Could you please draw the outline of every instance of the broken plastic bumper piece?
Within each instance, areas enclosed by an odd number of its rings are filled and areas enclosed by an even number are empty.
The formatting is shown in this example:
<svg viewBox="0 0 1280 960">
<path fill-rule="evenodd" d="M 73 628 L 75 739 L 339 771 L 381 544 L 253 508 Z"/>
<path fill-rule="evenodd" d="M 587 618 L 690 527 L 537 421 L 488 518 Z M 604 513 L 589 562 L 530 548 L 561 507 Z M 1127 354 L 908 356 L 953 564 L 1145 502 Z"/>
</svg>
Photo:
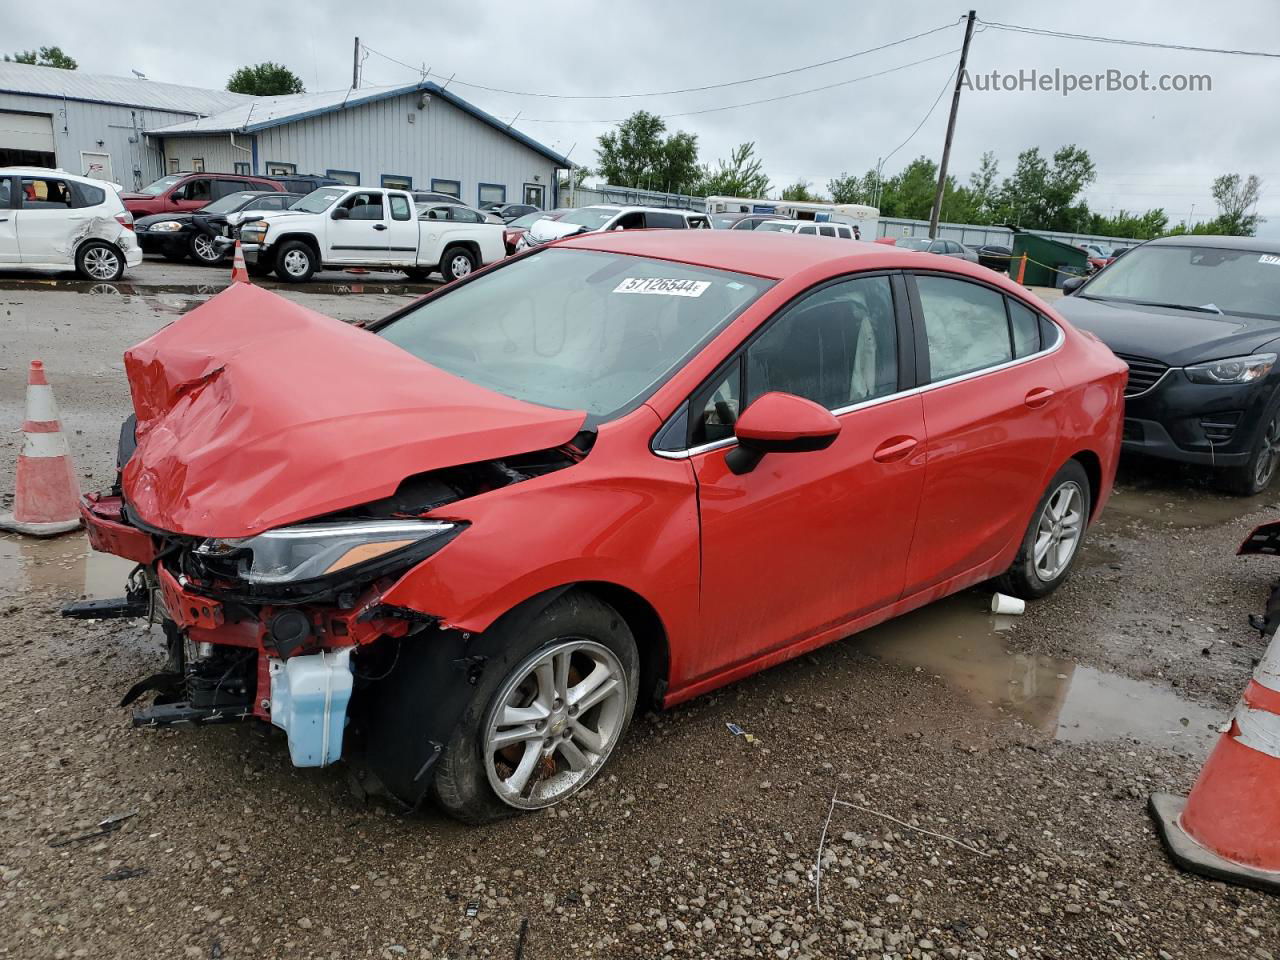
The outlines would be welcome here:
<svg viewBox="0 0 1280 960">
<path fill-rule="evenodd" d="M 326 766 L 341 758 L 344 731 L 353 682 L 350 660 L 352 647 L 339 650 L 294 656 L 286 660 L 271 659 L 270 663 L 271 723 L 287 732 L 292 763 L 298 767 Z"/>
</svg>

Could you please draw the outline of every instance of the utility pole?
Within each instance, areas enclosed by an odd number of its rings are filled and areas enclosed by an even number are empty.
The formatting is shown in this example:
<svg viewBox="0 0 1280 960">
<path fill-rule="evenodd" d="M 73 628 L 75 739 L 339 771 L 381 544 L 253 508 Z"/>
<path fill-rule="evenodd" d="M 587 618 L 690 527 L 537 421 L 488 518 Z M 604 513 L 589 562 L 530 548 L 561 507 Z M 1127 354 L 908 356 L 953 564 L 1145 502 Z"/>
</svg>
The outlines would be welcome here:
<svg viewBox="0 0 1280 960">
<path fill-rule="evenodd" d="M 359 84 L 360 41 L 358 36 L 354 38 L 353 59 L 352 89 L 358 88 Z"/>
<path fill-rule="evenodd" d="M 961 52 L 939 171 L 938 184 L 930 216 L 929 238 L 936 238 L 941 208 L 943 201 L 950 153 L 956 121 L 962 86 L 976 15 L 976 11 L 970 10 L 967 17 L 965 34 Z"/>
</svg>

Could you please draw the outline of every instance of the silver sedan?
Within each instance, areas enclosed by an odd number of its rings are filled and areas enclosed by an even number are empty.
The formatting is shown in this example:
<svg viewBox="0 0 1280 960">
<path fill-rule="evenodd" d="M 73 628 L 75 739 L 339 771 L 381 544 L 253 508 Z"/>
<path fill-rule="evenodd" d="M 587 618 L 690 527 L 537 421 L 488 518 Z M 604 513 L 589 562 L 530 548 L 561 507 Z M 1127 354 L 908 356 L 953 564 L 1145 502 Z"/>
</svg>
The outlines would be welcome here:
<svg viewBox="0 0 1280 960">
<path fill-rule="evenodd" d="M 978 255 L 974 250 L 956 241 L 938 238 L 930 240 L 926 237 L 903 237 L 894 241 L 897 247 L 923 252 L 929 252 L 966 260 L 974 263 L 978 263 Z"/>
</svg>

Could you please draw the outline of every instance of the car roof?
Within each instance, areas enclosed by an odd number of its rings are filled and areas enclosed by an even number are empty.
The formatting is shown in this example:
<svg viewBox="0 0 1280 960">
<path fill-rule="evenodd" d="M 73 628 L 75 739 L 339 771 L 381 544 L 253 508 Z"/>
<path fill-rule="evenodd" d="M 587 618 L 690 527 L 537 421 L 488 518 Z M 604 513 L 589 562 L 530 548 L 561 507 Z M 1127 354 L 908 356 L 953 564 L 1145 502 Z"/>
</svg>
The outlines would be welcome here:
<svg viewBox="0 0 1280 960">
<path fill-rule="evenodd" d="M 1280 254 L 1280 240 L 1269 240 L 1253 237 L 1214 235 L 1200 235 L 1186 234 L 1159 238 L 1149 241 L 1144 245 L 1153 246 L 1195 246 L 1234 250 L 1241 250 Z"/>
<path fill-rule="evenodd" d="M 621 206 L 615 205 L 593 204 L 581 209 L 589 209 L 606 210 L 616 212 L 644 212 L 703 215 L 695 211 L 684 208 L 663 208 L 643 206 Z"/>
<path fill-rule="evenodd" d="M 856 270 L 914 268 L 933 270 L 942 269 L 991 281 L 992 271 L 953 257 L 941 265 L 936 255 L 865 241 L 851 241 L 846 244 L 832 245 L 819 238 L 807 238 L 774 232 L 711 230 L 670 231 L 662 230 L 625 230 L 580 234 L 556 242 L 553 246 L 594 250 L 667 260 L 775 279 L 782 279 L 814 267 L 828 266 L 833 274 Z"/>
<path fill-rule="evenodd" d="M 7 167 L 0 167 L 0 176 L 27 176 L 68 178 L 83 181 L 89 183 L 105 183 L 110 184 L 110 182 L 75 174 L 63 169 L 58 168 L 18 166 L 11 166 Z"/>
</svg>

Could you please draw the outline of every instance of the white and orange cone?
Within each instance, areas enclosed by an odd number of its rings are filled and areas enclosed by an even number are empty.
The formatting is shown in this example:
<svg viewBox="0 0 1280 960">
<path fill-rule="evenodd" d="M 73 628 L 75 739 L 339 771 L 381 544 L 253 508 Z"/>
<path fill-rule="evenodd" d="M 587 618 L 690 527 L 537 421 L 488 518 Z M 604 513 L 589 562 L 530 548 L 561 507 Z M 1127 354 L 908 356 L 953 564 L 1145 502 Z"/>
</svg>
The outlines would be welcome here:
<svg viewBox="0 0 1280 960">
<path fill-rule="evenodd" d="M 1151 812 L 1172 859 L 1183 868 L 1216 879 L 1280 893 L 1280 648 L 1273 638 L 1254 673 L 1233 716 L 1187 798 L 1157 793 L 1150 798 Z"/>
<path fill-rule="evenodd" d="M 240 241 L 236 240 L 234 249 L 233 264 L 231 279 L 233 283 L 239 282 L 243 283 L 247 283 L 251 282 L 243 252 L 241 246 Z"/>
<path fill-rule="evenodd" d="M 24 441 L 17 463 L 14 511 L 0 516 L 0 529 L 37 536 L 52 536 L 76 529 L 81 523 L 79 508 L 80 490 L 66 440 L 60 423 L 56 403 L 41 360 L 33 360 L 30 365 L 26 401 L 26 420 L 23 425 Z"/>
</svg>

